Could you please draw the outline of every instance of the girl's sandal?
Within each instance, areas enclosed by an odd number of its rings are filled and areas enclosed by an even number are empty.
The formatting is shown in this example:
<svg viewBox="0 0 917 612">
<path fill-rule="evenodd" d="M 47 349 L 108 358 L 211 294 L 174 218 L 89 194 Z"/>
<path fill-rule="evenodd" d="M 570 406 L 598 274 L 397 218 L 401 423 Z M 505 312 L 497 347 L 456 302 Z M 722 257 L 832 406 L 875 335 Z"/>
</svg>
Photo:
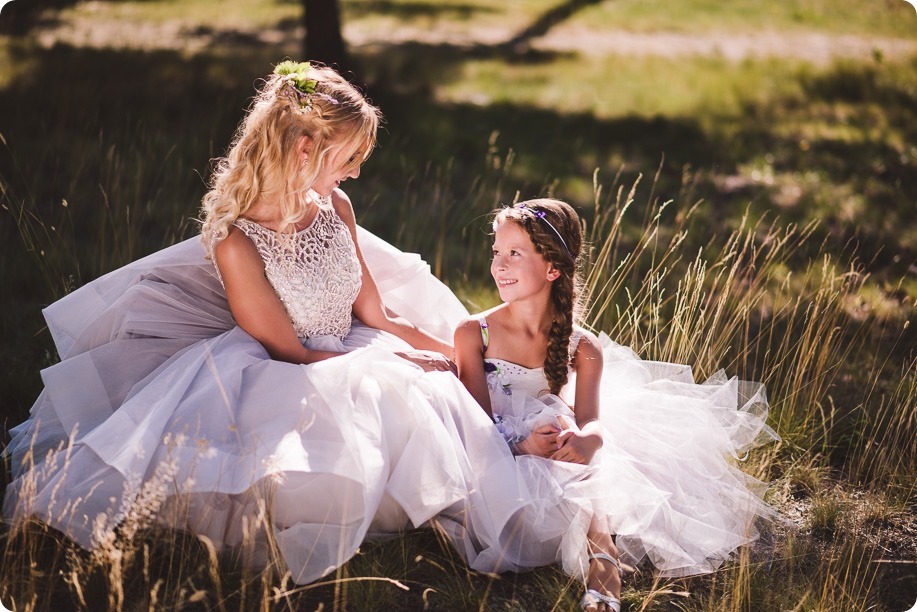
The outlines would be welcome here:
<svg viewBox="0 0 917 612">
<path fill-rule="evenodd" d="M 595 606 L 601 603 L 605 603 L 607 607 L 615 612 L 620 612 L 620 600 L 614 597 L 600 593 L 592 589 L 588 589 L 581 600 L 581 607 L 584 611 L 591 606 Z"/>
<path fill-rule="evenodd" d="M 621 603 L 619 599 L 612 596 L 603 594 L 593 589 L 587 589 L 580 603 L 582 609 L 585 610 L 590 607 L 603 603 L 611 610 L 615 612 L 620 612 L 621 607 Z M 593 560 L 598 559 L 609 561 L 615 567 L 620 577 L 622 574 L 622 569 L 619 561 L 613 557 L 605 553 L 594 553 L 589 556 L 589 563 Z"/>
</svg>

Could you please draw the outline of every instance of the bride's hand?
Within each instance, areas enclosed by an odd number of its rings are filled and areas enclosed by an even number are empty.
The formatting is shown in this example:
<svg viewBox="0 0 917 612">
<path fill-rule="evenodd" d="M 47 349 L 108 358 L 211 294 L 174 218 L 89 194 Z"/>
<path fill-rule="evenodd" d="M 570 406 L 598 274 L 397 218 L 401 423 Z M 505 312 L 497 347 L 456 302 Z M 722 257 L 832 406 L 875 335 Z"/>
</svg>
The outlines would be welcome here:
<svg viewBox="0 0 917 612">
<path fill-rule="evenodd" d="M 396 355 L 421 367 L 425 372 L 438 371 L 446 371 L 457 375 L 457 369 L 455 363 L 444 355 L 435 351 L 419 350 L 410 350 L 396 353 Z"/>
</svg>

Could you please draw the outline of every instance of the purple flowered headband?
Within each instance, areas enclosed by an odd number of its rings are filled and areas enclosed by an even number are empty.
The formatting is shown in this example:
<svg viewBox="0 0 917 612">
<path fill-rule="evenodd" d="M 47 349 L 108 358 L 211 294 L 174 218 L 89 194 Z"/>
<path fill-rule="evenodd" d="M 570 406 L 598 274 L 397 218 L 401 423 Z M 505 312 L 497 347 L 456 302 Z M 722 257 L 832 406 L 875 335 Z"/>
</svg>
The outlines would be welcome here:
<svg viewBox="0 0 917 612">
<path fill-rule="evenodd" d="M 557 229 L 547 218 L 547 212 L 543 210 L 538 209 L 527 206 L 525 202 L 516 204 L 513 208 L 517 209 L 517 210 L 530 211 L 535 218 L 543 222 L 555 235 L 571 259 L 575 259 L 574 255 L 570 250 L 565 240 Z"/>
</svg>

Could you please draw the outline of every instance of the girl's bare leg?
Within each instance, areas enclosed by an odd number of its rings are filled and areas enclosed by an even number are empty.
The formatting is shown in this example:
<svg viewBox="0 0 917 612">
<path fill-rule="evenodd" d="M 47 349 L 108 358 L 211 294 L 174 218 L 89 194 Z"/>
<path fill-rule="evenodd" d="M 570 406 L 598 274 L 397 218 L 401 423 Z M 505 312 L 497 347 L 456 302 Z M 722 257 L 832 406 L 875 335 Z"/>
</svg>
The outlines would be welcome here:
<svg viewBox="0 0 917 612">
<path fill-rule="evenodd" d="M 617 561 L 619 554 L 611 535 L 599 529 L 594 520 L 588 533 L 588 551 L 590 558 L 586 584 L 587 590 L 591 590 L 604 595 L 608 595 L 619 600 L 622 586 L 620 571 L 613 562 L 596 555 L 609 555 Z M 597 601 L 593 604 L 586 604 L 586 598 L 584 598 L 584 609 L 597 612 L 612 612 L 613 608 L 602 601 Z"/>
</svg>

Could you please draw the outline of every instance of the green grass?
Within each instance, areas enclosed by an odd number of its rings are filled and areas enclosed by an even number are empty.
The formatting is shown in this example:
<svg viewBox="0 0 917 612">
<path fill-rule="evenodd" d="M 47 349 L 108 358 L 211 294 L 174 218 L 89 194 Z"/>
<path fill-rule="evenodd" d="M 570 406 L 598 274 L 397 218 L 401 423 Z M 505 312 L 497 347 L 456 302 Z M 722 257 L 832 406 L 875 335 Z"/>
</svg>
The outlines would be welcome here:
<svg viewBox="0 0 917 612">
<path fill-rule="evenodd" d="M 706 32 L 739 33 L 766 30 L 798 32 L 816 30 L 827 33 L 868 35 L 913 38 L 917 32 L 917 11 L 903 1 L 885 0 L 874 2 L 859 2 L 855 0 L 789 0 L 782 2 L 760 2 L 756 0 L 740 0 L 733 2 L 718 2 L 714 0 L 694 0 L 686 2 L 666 2 L 662 0 L 626 0 L 599 2 L 581 11 L 574 20 L 581 25 L 595 29 L 616 28 L 641 32 L 670 31 L 690 33 L 699 31 Z"/>
<path fill-rule="evenodd" d="M 436 94 L 446 100 L 484 105 L 496 103 L 526 104 L 538 108 L 554 109 L 571 114 L 589 112 L 603 118 L 633 115 L 646 118 L 657 116 L 674 117 L 688 116 L 711 119 L 740 115 L 744 106 L 765 98 L 771 99 L 803 94 L 797 75 L 804 65 L 790 61 L 749 61 L 738 64 L 720 58 L 699 58 L 687 61 L 683 58 L 640 58 L 613 55 L 599 57 L 587 62 L 576 56 L 562 56 L 549 61 L 536 63 L 516 63 L 499 58 L 467 61 L 455 78 L 442 84 Z"/>
<path fill-rule="evenodd" d="M 681 2 L 667 2 L 660 0 L 583 0 L 579 1 L 523 0 L 495 4 L 484 0 L 444 0 L 440 2 L 416 2 L 412 0 L 342 0 L 342 6 L 348 25 L 357 29 L 386 26 L 436 28 L 454 35 L 471 34 L 476 30 L 507 26 L 513 31 L 522 30 L 522 25 L 565 6 L 572 14 L 567 26 L 594 31 L 620 30 L 638 32 L 668 31 L 690 33 L 718 32 L 728 34 L 769 30 L 788 32 L 803 32 L 815 30 L 828 33 L 913 38 L 917 29 L 917 11 L 902 0 L 882 0 L 874 2 L 862 2 L 855 0 L 792 0 L 771 3 L 754 0 L 741 0 L 734 2 L 718 2 L 711 0 L 689 0 Z"/>
<path fill-rule="evenodd" d="M 497 4 L 486 0 L 444 0 L 440 2 L 418 2 L 414 0 L 340 0 L 345 26 L 351 34 L 376 38 L 382 32 L 410 30 L 419 35 L 433 32 L 439 38 L 469 41 L 482 37 L 489 39 L 523 31 L 525 26 L 546 17 L 546 23 L 561 22 L 568 32 L 604 32 L 617 30 L 642 33 L 668 32 L 730 36 L 766 31 L 788 34 L 814 32 L 862 36 L 913 39 L 917 30 L 917 12 L 903 0 L 878 0 L 872 3 L 853 0 L 795 0 L 771 3 L 748 0 L 727 3 L 704 0 L 676 2 L 625 0 L 519 0 Z M 60 13 L 63 20 L 91 20 L 98 27 L 115 27 L 119 24 L 179 25 L 187 30 L 232 30 L 253 33 L 265 28 L 293 29 L 300 23 L 301 5 L 296 0 L 230 0 L 215 3 L 211 0 L 135 0 L 131 1 L 81 3 Z"/>
<path fill-rule="evenodd" d="M 274 0 L 267 2 L 260 0 L 236 0 L 215 2 L 211 0 L 159 0 L 154 2 L 139 0 L 129 1 L 80 3 L 61 12 L 59 17 L 64 20 L 81 19 L 90 19 L 98 22 L 116 24 L 120 22 L 130 24 L 142 23 L 149 24 L 176 24 L 190 30 L 200 26 L 216 30 L 239 29 L 247 30 L 278 26 L 290 22 L 296 24 L 300 22 L 302 11 L 299 2 L 287 0 Z"/>
</svg>

